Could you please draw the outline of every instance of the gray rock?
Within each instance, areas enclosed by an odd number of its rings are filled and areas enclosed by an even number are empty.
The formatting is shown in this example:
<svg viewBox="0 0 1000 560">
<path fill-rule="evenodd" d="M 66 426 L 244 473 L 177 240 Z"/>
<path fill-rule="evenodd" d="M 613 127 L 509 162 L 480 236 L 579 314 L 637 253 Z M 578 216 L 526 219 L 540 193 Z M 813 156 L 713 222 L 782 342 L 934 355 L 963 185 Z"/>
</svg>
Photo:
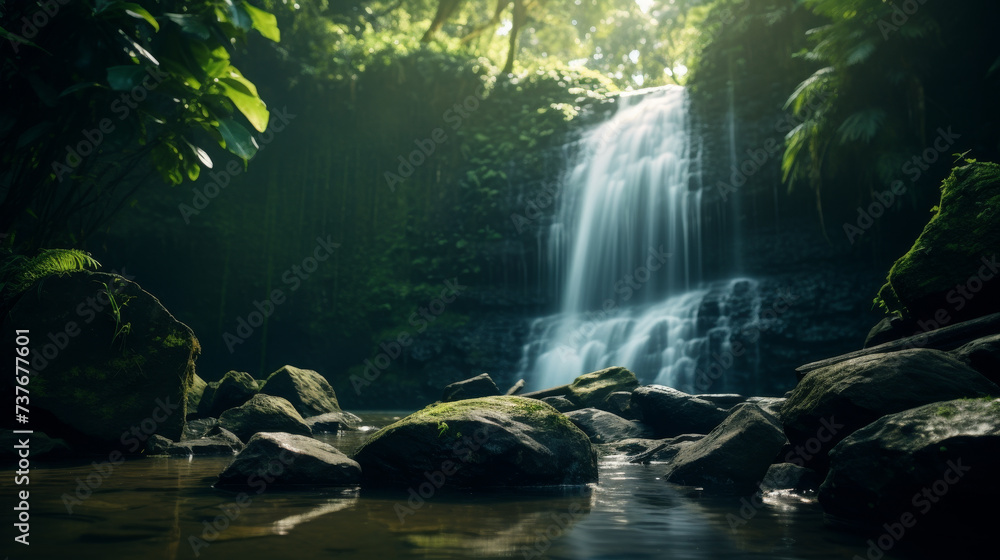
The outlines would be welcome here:
<svg viewBox="0 0 1000 560">
<path fill-rule="evenodd" d="M 786 397 L 749 397 L 745 402 L 756 404 L 764 410 L 777 418 L 781 421 L 781 410 L 787 399 Z"/>
<path fill-rule="evenodd" d="M 451 402 L 466 399 L 501 395 L 501 393 L 498 387 L 488 373 L 484 373 L 477 376 L 453 383 L 449 384 L 444 388 L 442 402 Z"/>
<path fill-rule="evenodd" d="M 250 374 L 245 372 L 229 371 L 223 377 L 211 395 L 211 399 L 207 407 L 202 408 L 205 412 L 204 417 L 217 417 L 227 410 L 240 406 L 245 403 L 257 393 L 256 382 Z"/>
<path fill-rule="evenodd" d="M 203 437 L 173 442 L 161 436 L 154 435 L 147 442 L 147 453 L 151 455 L 166 455 L 186 457 L 193 456 L 229 455 L 240 452 L 244 447 L 242 441 L 231 432 L 219 426 L 214 426 Z"/>
<path fill-rule="evenodd" d="M 950 353 L 957 359 L 986 377 L 994 383 L 1000 384 L 1000 334 L 973 340 Z"/>
<path fill-rule="evenodd" d="M 586 408 L 565 413 L 568 418 L 589 437 L 593 443 L 607 443 L 632 438 L 644 438 L 652 435 L 647 427 L 636 422 L 630 421 L 605 411 L 592 408 Z"/>
<path fill-rule="evenodd" d="M 235 434 L 242 441 L 247 441 L 257 432 L 283 432 L 308 436 L 312 434 L 311 429 L 291 404 L 285 399 L 265 394 L 259 393 L 242 406 L 228 410 L 219 417 L 219 425 Z"/>
<path fill-rule="evenodd" d="M 341 410 L 334 390 L 327 380 L 316 371 L 297 368 L 290 365 L 286 365 L 269 375 L 264 384 L 260 389 L 260 393 L 280 397 L 290 402 L 297 412 L 304 417 L 316 416 L 330 412 L 337 412 Z"/>
<path fill-rule="evenodd" d="M 560 412 L 567 412 L 579 409 L 579 407 L 567 398 L 560 396 L 554 396 L 552 397 L 546 397 L 541 399 L 541 401 L 553 407 Z"/>
<path fill-rule="evenodd" d="M 761 484 L 761 490 L 765 492 L 792 491 L 799 493 L 803 493 L 816 491 L 822 481 L 814 470 L 790 463 L 771 464 L 768 469 Z"/>
<path fill-rule="evenodd" d="M 197 439 L 203 437 L 213 428 L 218 425 L 218 418 L 200 418 L 202 419 L 191 420 L 187 421 L 180 441 Z"/>
<path fill-rule="evenodd" d="M 605 399 L 599 409 L 607 411 L 629 420 L 641 420 L 639 413 L 631 407 L 631 392 L 620 391 L 609 394 Z"/>
<path fill-rule="evenodd" d="M 800 382 L 782 408 L 781 415 L 785 430 L 791 444 L 807 451 L 799 454 L 806 465 L 825 475 L 829 450 L 850 434 L 883 416 L 937 401 L 1000 394 L 1000 389 L 981 375 L 945 352 L 926 349 L 912 349 L 893 353 L 868 355 L 811 371 Z"/>
<path fill-rule="evenodd" d="M 313 433 L 323 433 L 321 432 L 336 433 L 342 430 L 352 430 L 357 428 L 362 422 L 361 418 L 344 410 L 339 412 L 333 412 L 311 417 L 305 418 L 304 422 L 312 429 Z"/>
<path fill-rule="evenodd" d="M 899 523 L 904 514 L 916 519 L 918 534 L 931 539 L 947 537 L 987 539 L 995 532 L 995 517 L 989 514 L 1000 500 L 1000 479 L 996 474 L 1000 469 L 1000 398 L 969 399 L 938 402 L 888 415 L 858 430 L 838 444 L 830 453 L 830 471 L 820 488 L 819 499 L 824 509 L 833 516 L 866 524 L 881 532 L 884 523 Z"/>
<path fill-rule="evenodd" d="M 604 455 L 615 454 L 626 454 L 629 462 L 634 463 L 669 462 L 684 448 L 706 436 L 699 434 L 685 434 L 674 438 L 654 439 L 645 439 L 637 438 L 627 439 L 612 443 L 594 446 Z"/>
<path fill-rule="evenodd" d="M 657 437 L 672 437 L 683 434 L 696 433 L 709 433 L 727 417 L 728 412 L 709 402 L 672 388 L 658 385 L 651 385 L 638 388 L 632 392 L 631 406 L 640 412 L 643 422 L 652 428 Z"/>
<path fill-rule="evenodd" d="M 332 446 L 308 437 L 285 433 L 261 432 L 254 435 L 232 463 L 219 476 L 216 487 L 231 489 L 254 489 L 257 493 L 261 490 L 304 487 L 356 486 L 360 482 L 361 470 L 357 463 Z"/>
<path fill-rule="evenodd" d="M 710 402 L 720 408 L 729 409 L 739 404 L 748 400 L 748 397 L 737 394 L 700 394 L 695 396 L 700 399 Z"/>
<path fill-rule="evenodd" d="M 588 437 L 553 407 L 537 400 L 514 396 L 497 396 L 432 405 L 379 431 L 360 447 L 354 457 L 362 467 L 365 484 L 404 487 L 432 483 L 436 486 L 461 487 L 500 487 L 572 485 L 596 481 L 598 474 L 596 456 Z"/>
<path fill-rule="evenodd" d="M 676 484 L 705 487 L 706 492 L 732 494 L 750 494 L 756 491 L 771 464 L 786 441 L 778 420 L 755 405 L 746 403 L 738 405 L 724 421 L 704 438 L 680 450 L 665 474 L 665 480 Z"/>
</svg>

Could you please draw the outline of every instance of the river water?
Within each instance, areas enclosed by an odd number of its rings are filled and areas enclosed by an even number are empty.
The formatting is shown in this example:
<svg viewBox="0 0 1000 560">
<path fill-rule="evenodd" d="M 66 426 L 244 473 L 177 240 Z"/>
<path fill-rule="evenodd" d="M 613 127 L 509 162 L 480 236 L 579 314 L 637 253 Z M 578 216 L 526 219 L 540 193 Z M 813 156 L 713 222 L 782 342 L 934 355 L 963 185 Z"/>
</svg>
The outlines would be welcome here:
<svg viewBox="0 0 1000 560">
<path fill-rule="evenodd" d="M 789 496 L 768 498 L 757 508 L 747 498 L 707 498 L 693 490 L 671 487 L 661 479 L 663 464 L 632 465 L 619 456 L 601 457 L 599 483 L 583 489 L 440 493 L 418 503 L 405 491 L 331 490 L 249 493 L 249 503 L 238 504 L 238 493 L 213 489 L 214 480 L 233 458 L 133 458 L 117 466 L 92 494 L 68 512 L 62 498 L 95 472 L 91 463 L 32 467 L 30 487 L 30 546 L 14 545 L 12 523 L 5 522 L 2 551 L 11 559 L 134 558 L 147 560 L 189 558 L 260 560 L 313 558 L 382 559 L 550 558 L 555 559 L 849 559 L 866 556 L 866 538 L 827 527 L 817 502 Z M 367 430 L 319 437 L 349 454 L 377 427 L 390 423 L 403 413 L 362 413 Z M 15 489 L 10 468 L 0 481 L 5 519 L 11 520 Z"/>
</svg>

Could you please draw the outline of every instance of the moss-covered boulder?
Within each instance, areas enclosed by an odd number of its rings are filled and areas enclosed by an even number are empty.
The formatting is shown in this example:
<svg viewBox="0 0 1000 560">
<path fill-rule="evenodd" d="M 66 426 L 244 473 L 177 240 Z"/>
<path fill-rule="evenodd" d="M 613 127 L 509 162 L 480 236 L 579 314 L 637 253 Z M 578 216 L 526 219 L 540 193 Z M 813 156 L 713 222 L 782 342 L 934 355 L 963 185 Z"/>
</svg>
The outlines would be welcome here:
<svg viewBox="0 0 1000 560">
<path fill-rule="evenodd" d="M 825 510 L 836 517 L 869 525 L 875 532 L 883 532 L 885 524 L 906 526 L 907 538 L 943 539 L 949 543 L 965 542 L 962 538 L 991 539 L 996 527 L 996 517 L 991 513 L 1000 499 L 1000 399 L 963 399 L 934 403 L 886 416 L 856 432 L 838 444 L 830 454 L 830 472 L 820 488 L 819 499 Z"/>
<path fill-rule="evenodd" d="M 888 274 L 887 282 L 880 290 L 876 300 L 887 312 L 921 321 L 932 328 L 931 320 L 939 326 L 1000 311 L 1000 281 L 992 281 L 999 274 L 997 260 L 1000 249 L 1000 165 L 992 163 L 971 163 L 955 170 L 941 185 L 942 196 L 938 209 L 910 250 L 893 265 Z"/>
<path fill-rule="evenodd" d="M 5 319 L 3 330 L 7 348 L 15 348 L 15 329 L 28 331 L 30 355 L 30 428 L 70 441 L 83 440 L 89 443 L 130 452 L 141 452 L 147 439 L 155 432 L 175 441 L 181 437 L 186 415 L 186 391 L 191 384 L 200 347 L 191 329 L 172 316 L 156 298 L 131 281 L 119 275 L 81 271 L 46 277 L 24 292 Z M 9 374 L 0 384 L 10 383 Z"/>
<path fill-rule="evenodd" d="M 358 449 L 354 457 L 361 465 L 365 484 L 406 487 L 429 483 L 436 487 L 509 487 L 583 484 L 597 480 L 597 460 L 589 438 L 563 415 L 550 406 L 537 400 L 513 396 L 497 396 L 432 405 L 380 430 Z"/>
<path fill-rule="evenodd" d="M 240 406 L 252 398 L 257 392 L 257 383 L 249 373 L 236 371 L 229 371 L 223 377 L 211 395 L 211 401 L 207 406 L 202 408 L 205 417 L 217 417 L 227 410 Z"/>
<path fill-rule="evenodd" d="M 308 437 L 285 433 L 262 432 L 253 436 L 236 458 L 219 476 L 216 486 L 231 489 L 252 489 L 257 493 L 268 489 L 355 486 L 359 483 L 361 471 L 357 463 L 330 445 Z"/>
<path fill-rule="evenodd" d="M 264 394 L 257 394 L 241 406 L 227 410 L 219 417 L 219 426 L 229 430 L 243 441 L 247 441 L 255 434 L 259 432 L 285 432 L 293 434 L 312 436 L 312 431 L 302 417 L 286 399 Z"/>
<path fill-rule="evenodd" d="M 341 410 L 334 390 L 328 381 L 316 371 L 297 368 L 290 365 L 286 365 L 269 375 L 264 384 L 260 389 L 260 393 L 285 398 L 304 418 Z"/>
<path fill-rule="evenodd" d="M 604 400 L 611 394 L 617 392 L 630 392 L 640 385 L 634 373 L 626 368 L 616 366 L 579 376 L 569 386 L 567 398 L 579 406 L 586 408 L 605 408 Z"/>
<path fill-rule="evenodd" d="M 829 450 L 850 434 L 883 416 L 942 400 L 1000 395 L 1000 388 L 975 371 L 945 352 L 928 349 L 913 349 L 898 352 L 863 356 L 811 371 L 801 380 L 781 409 L 781 416 L 788 439 L 797 451 L 794 455 L 805 465 L 825 474 Z"/>
</svg>

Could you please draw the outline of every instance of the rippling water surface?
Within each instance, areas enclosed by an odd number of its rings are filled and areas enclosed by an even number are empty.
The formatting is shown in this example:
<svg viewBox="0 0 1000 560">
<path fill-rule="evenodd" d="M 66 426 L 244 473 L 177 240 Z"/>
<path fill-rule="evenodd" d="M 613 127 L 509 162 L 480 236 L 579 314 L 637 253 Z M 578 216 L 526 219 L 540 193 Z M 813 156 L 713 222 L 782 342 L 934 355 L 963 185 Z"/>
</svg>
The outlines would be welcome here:
<svg viewBox="0 0 1000 560">
<path fill-rule="evenodd" d="M 213 481 L 233 458 L 168 459 L 147 457 L 121 463 L 91 496 L 68 513 L 61 496 L 75 492 L 77 481 L 95 473 L 91 465 L 39 467 L 31 469 L 31 547 L 11 546 L 11 525 L 6 523 L 3 551 L 12 558 L 121 558 L 154 559 L 201 558 L 277 559 L 294 558 L 383 559 L 547 558 L 560 559 L 821 559 L 865 557 L 865 538 L 826 527 L 817 503 L 791 497 L 768 499 L 764 506 L 751 511 L 739 498 L 711 499 L 673 488 L 660 479 L 664 465 L 632 465 L 614 456 L 601 459 L 600 483 L 584 489 L 436 494 L 420 504 L 405 491 L 332 490 L 253 494 L 243 506 L 236 502 L 237 493 L 213 489 Z M 371 431 L 321 437 L 349 454 Z M 13 476 L 3 476 L 0 486 L 3 510 L 10 513 L 14 494 Z M 388 424 L 397 414 L 361 414 L 370 427 Z M 223 530 L 205 529 L 214 520 Z M 233 520 L 222 522 L 226 510 Z"/>
</svg>

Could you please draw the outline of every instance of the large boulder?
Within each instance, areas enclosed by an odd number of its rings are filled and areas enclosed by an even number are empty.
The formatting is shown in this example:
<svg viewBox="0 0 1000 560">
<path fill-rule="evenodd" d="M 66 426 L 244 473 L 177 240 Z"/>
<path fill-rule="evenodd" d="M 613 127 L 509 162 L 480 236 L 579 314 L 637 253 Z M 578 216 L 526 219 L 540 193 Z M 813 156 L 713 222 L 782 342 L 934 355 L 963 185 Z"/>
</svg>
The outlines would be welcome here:
<svg viewBox="0 0 1000 560">
<path fill-rule="evenodd" d="M 259 392 L 263 394 L 271 395 L 283 398 L 290 402 L 299 413 L 305 417 L 340 411 L 339 405 L 335 391 L 327 380 L 316 371 L 297 368 L 290 365 L 286 365 L 269 375 Z"/>
<path fill-rule="evenodd" d="M 786 440 L 779 421 L 756 405 L 746 403 L 738 405 L 728 417 L 705 437 L 682 449 L 674 458 L 665 475 L 665 480 L 672 483 L 690 486 L 702 486 L 707 492 L 731 494 L 750 494 L 755 492 Z"/>
<path fill-rule="evenodd" d="M 173 317 L 158 300 L 135 283 L 119 275 L 81 271 L 45 277 L 23 293 L 4 320 L 5 348 L 15 348 L 15 329 L 29 331 L 31 427 L 53 437 L 131 452 L 140 452 L 149 436 L 155 432 L 173 440 L 180 439 L 186 415 L 186 391 L 191 384 L 200 347 L 191 329 Z M 5 375 L 0 387 L 9 383 L 13 375 Z"/>
<path fill-rule="evenodd" d="M 607 397 L 616 392 L 630 392 L 640 385 L 634 373 L 623 367 L 610 367 L 605 369 L 579 376 L 570 384 L 566 397 L 580 407 L 593 408 L 602 408 Z"/>
<path fill-rule="evenodd" d="M 649 428 L 636 422 L 625 419 L 608 412 L 592 408 L 586 408 L 565 413 L 568 418 L 589 437 L 593 443 L 608 443 L 631 438 L 643 438 L 651 436 Z"/>
<path fill-rule="evenodd" d="M 273 488 L 355 486 L 360 482 L 361 470 L 357 463 L 332 446 L 305 436 L 283 433 L 261 432 L 253 436 L 236 458 L 219 476 L 216 487 L 235 489 L 253 489 L 257 492 Z"/>
<path fill-rule="evenodd" d="M 200 438 L 205 436 L 207 433 L 218 425 L 218 418 L 202 418 L 188 421 L 185 425 L 184 431 L 180 440 L 191 440 Z"/>
<path fill-rule="evenodd" d="M 997 252 L 1000 245 L 1000 165 L 992 163 L 973 163 L 956 169 L 941 185 L 941 198 L 938 209 L 910 250 L 893 265 L 876 299 L 886 311 L 918 321 L 932 328 L 1000 311 L 1000 282 L 991 281 L 1000 271 Z"/>
<path fill-rule="evenodd" d="M 863 356 L 811 371 L 799 383 L 783 406 L 781 412 L 785 430 L 789 440 L 804 465 L 825 473 L 828 453 L 837 443 L 855 431 L 886 415 L 934 402 L 966 397 L 971 398 L 1000 394 L 1000 388 L 944 351 L 925 349 L 912 349 L 898 352 Z"/>
<path fill-rule="evenodd" d="M 264 394 L 258 394 L 242 405 L 226 411 L 219 417 L 219 425 L 233 433 L 243 441 L 247 441 L 255 434 L 259 432 L 285 432 L 293 434 L 309 436 L 313 433 L 302 417 L 288 401 L 282 398 Z"/>
<path fill-rule="evenodd" d="M 642 420 L 638 412 L 631 407 L 631 392 L 618 391 L 610 394 L 605 398 L 599 409 L 612 413 L 629 420 Z"/>
<path fill-rule="evenodd" d="M 217 417 L 227 410 L 240 406 L 245 403 L 257 393 L 256 381 L 249 373 L 236 371 L 229 371 L 223 377 L 211 395 L 211 401 L 203 410 L 207 412 L 202 416 Z"/>
<path fill-rule="evenodd" d="M 990 513 L 1000 499 L 1000 399 L 963 399 L 934 403 L 889 415 L 857 431 L 837 445 L 830 454 L 830 470 L 820 489 L 819 499 L 825 510 L 836 517 L 863 523 L 879 531 L 887 525 L 907 530 L 915 525 L 922 536 L 932 538 L 946 535 L 950 544 L 965 535 L 985 539 L 995 531 L 996 518 Z"/>
<path fill-rule="evenodd" d="M 444 389 L 442 399 L 443 402 L 451 402 L 459 400 L 501 395 L 500 391 L 494 381 L 488 373 L 484 373 L 477 376 L 447 385 Z"/>
<path fill-rule="evenodd" d="M 550 406 L 537 400 L 514 396 L 497 396 L 432 405 L 380 430 L 358 449 L 354 457 L 362 466 L 365 484 L 409 487 L 429 482 L 438 487 L 503 487 L 583 484 L 597 480 L 597 460 L 589 438 L 563 415 Z"/>
<path fill-rule="evenodd" d="M 669 387 L 657 385 L 636 388 L 632 393 L 632 408 L 638 410 L 643 422 L 653 429 L 657 437 L 672 437 L 683 434 L 710 432 L 726 418 L 728 412 L 705 400 Z"/>
</svg>

